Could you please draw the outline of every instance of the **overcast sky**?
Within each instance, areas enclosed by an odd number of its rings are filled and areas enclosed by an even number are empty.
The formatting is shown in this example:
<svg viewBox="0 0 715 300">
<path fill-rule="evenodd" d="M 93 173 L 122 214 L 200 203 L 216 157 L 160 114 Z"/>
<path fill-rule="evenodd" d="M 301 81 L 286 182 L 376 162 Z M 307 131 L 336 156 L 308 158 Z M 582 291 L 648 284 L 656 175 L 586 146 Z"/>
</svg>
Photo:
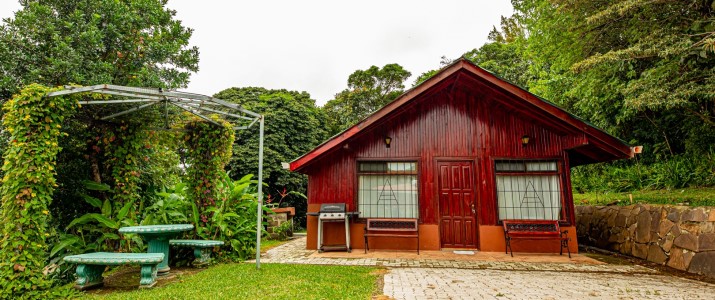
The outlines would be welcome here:
<svg viewBox="0 0 715 300">
<path fill-rule="evenodd" d="M 206 1 L 184 0 L 169 0 L 168 6 L 177 11 L 177 18 L 195 31 L 190 42 L 200 49 L 200 71 L 192 76 L 187 91 L 210 95 L 229 87 L 259 86 L 269 88 L 308 91 L 320 106 L 347 87 L 347 77 L 357 69 L 366 69 L 373 65 L 382 66 L 389 63 L 398 63 L 413 74 L 405 86 L 410 87 L 417 76 L 426 71 L 439 68 L 440 57 L 457 58 L 462 54 L 485 43 L 487 35 L 493 25 L 498 25 L 501 15 L 511 15 L 513 10 L 509 0 L 455 0 L 425 1 L 379 0 L 343 1 L 327 0 L 277 1 L 273 0 L 255 1 L 217 0 Z M 0 18 L 10 17 L 21 7 L 15 0 L 0 0 Z"/>
</svg>

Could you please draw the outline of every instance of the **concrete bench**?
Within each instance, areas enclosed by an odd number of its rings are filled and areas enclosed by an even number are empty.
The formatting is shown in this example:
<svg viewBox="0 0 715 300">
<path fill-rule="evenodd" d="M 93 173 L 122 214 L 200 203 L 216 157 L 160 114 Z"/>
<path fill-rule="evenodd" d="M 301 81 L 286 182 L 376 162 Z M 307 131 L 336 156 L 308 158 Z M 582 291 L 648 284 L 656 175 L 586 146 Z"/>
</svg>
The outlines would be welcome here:
<svg viewBox="0 0 715 300">
<path fill-rule="evenodd" d="M 140 288 L 147 288 L 152 287 L 156 284 L 157 268 L 158 264 L 162 262 L 164 258 L 164 253 L 122 253 L 97 252 L 93 253 L 89 253 L 64 257 L 64 261 L 77 264 L 76 273 L 78 277 L 74 287 L 80 290 L 85 290 L 90 288 L 103 286 L 103 278 L 102 274 L 107 266 L 114 265 L 136 264 L 141 266 Z"/>
<path fill-rule="evenodd" d="M 205 265 L 209 263 L 211 259 L 211 249 L 215 247 L 221 246 L 225 245 L 223 241 L 211 240 L 170 240 L 169 244 L 173 246 L 188 247 L 193 248 L 195 258 L 194 265 L 197 266 Z"/>
</svg>

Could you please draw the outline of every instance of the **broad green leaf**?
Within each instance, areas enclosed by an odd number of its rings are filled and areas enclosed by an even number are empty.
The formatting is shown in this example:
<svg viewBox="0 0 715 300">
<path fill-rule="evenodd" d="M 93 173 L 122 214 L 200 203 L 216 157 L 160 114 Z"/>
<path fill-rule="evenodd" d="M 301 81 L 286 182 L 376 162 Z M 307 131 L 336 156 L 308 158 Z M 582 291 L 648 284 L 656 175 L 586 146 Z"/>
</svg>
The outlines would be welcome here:
<svg viewBox="0 0 715 300">
<path fill-rule="evenodd" d="M 91 196 L 85 195 L 81 195 L 82 197 L 85 201 L 86 202 L 96 208 L 102 208 L 102 204 L 101 200 Z"/>
</svg>

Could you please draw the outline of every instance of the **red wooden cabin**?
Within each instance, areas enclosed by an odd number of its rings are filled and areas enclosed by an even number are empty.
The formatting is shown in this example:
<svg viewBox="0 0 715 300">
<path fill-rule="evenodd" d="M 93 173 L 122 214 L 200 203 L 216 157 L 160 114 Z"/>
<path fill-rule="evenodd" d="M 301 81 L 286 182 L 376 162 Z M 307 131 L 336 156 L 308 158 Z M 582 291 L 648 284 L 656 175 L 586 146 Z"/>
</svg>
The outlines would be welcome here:
<svg viewBox="0 0 715 300">
<path fill-rule="evenodd" d="M 348 211 L 360 212 L 360 216 L 351 224 L 351 248 L 362 249 L 364 245 L 362 234 L 366 218 L 418 218 L 421 249 L 470 248 L 485 251 L 505 251 L 504 235 L 500 219 L 558 220 L 562 229 L 568 229 L 572 249 L 577 249 L 574 222 L 574 205 L 571 191 L 570 167 L 631 157 L 633 152 L 629 145 L 526 91 L 495 76 L 464 59 L 460 59 L 365 119 L 290 163 L 290 170 L 309 175 L 308 212 L 317 212 L 321 203 L 346 203 Z M 370 239 L 370 249 L 416 249 L 416 240 L 383 237 Z M 559 252 L 558 242 L 526 241 L 512 245 L 516 252 Z M 326 223 L 325 242 L 338 244 L 346 240 L 342 223 L 332 228 Z M 308 249 L 316 249 L 317 217 L 308 216 Z"/>
</svg>

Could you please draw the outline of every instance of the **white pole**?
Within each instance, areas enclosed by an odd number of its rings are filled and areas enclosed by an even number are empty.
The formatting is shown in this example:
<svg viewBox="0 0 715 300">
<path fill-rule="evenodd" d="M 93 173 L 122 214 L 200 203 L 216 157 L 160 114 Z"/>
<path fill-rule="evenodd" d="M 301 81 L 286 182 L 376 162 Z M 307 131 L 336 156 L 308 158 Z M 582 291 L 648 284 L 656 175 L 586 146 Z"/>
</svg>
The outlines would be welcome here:
<svg viewBox="0 0 715 300">
<path fill-rule="evenodd" d="M 257 211 L 257 215 L 256 252 L 256 268 L 260 270 L 260 257 L 262 222 L 262 200 L 263 192 L 262 194 L 263 174 L 263 153 L 264 131 L 264 117 L 265 116 L 261 115 L 259 124 L 259 137 L 258 170 Z"/>
</svg>

